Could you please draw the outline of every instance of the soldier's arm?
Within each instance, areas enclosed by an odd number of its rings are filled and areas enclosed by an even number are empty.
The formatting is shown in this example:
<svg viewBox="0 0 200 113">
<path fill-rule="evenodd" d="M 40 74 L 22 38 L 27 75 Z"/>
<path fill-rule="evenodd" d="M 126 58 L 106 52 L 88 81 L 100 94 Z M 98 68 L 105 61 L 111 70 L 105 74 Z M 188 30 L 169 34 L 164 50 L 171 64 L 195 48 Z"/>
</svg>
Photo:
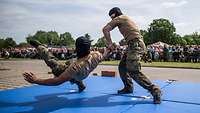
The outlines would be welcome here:
<svg viewBox="0 0 200 113">
<path fill-rule="evenodd" d="M 27 72 L 23 74 L 25 80 L 29 82 L 29 83 L 33 83 L 41 85 L 54 86 L 59 85 L 67 81 L 71 80 L 71 78 L 69 76 L 65 75 L 67 73 L 63 73 L 58 77 L 53 78 L 43 79 L 37 78 L 35 74 L 31 73 L 32 72 L 28 73 Z"/>
<path fill-rule="evenodd" d="M 116 17 L 117 18 L 112 19 L 108 24 L 107 22 L 107 25 L 103 27 L 103 33 L 105 38 L 107 42 L 107 47 L 112 46 L 112 40 L 110 35 L 110 31 L 112 31 L 112 29 L 116 28 L 119 24 L 120 26 L 120 19 Z"/>
<path fill-rule="evenodd" d="M 111 35 L 110 37 L 110 32 L 112 29 L 112 27 L 111 26 L 107 24 L 103 29 L 103 33 L 106 40 L 106 44 L 108 47 L 111 46 L 112 42 Z"/>
</svg>

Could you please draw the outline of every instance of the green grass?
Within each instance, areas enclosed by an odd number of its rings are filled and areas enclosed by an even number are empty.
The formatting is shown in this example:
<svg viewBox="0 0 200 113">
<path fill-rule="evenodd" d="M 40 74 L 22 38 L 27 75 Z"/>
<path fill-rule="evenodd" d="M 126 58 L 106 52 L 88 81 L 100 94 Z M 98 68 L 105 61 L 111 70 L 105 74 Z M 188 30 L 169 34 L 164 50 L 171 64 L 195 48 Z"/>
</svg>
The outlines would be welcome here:
<svg viewBox="0 0 200 113">
<path fill-rule="evenodd" d="M 163 67 L 167 68 L 165 67 L 174 68 L 181 68 L 196 69 L 200 69 L 200 63 L 190 63 L 174 62 L 158 62 L 146 63 L 142 62 L 142 66 L 147 67 L 161 67 L 165 68 Z M 28 60 L 33 60 L 35 59 L 31 59 L 25 58 L 26 59 L 22 58 L 14 58 L 6 59 L 0 58 L 0 61 L 5 61 L 3 60 L 9 61 L 13 61 Z M 99 64 L 103 65 L 118 65 L 119 63 L 119 61 L 103 61 L 103 62 Z M 61 60 L 59 61 L 64 63 L 67 61 L 63 60 Z"/>
<path fill-rule="evenodd" d="M 200 63 L 189 63 L 175 62 L 157 62 L 147 63 L 141 62 L 142 64 L 142 66 L 147 67 L 162 67 L 177 68 L 187 68 L 196 69 L 200 69 Z M 100 64 L 105 65 L 118 65 L 119 63 L 119 61 L 104 61 Z"/>
</svg>

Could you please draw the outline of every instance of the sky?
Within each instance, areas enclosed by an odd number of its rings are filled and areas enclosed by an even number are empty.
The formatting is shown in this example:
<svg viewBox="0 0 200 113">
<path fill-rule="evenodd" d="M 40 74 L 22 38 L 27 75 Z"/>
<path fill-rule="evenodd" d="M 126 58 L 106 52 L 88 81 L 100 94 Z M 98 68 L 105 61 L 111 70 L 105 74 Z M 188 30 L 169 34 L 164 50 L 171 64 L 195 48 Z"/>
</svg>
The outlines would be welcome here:
<svg viewBox="0 0 200 113">
<path fill-rule="evenodd" d="M 176 32 L 182 36 L 186 34 L 190 34 L 194 32 L 200 32 L 200 17 L 199 13 L 200 9 L 199 4 L 200 4 L 200 0 L 105 0 L 107 1 L 101 0 L 0 0 L 0 38 L 12 37 L 18 43 L 25 42 L 25 38 L 29 35 L 34 35 L 36 31 L 40 30 L 49 31 L 56 31 L 60 34 L 66 32 L 70 32 L 75 39 L 79 36 L 89 33 L 94 41 L 92 42 L 96 42 L 98 38 L 103 37 L 102 28 L 111 20 L 108 14 L 109 10 L 114 7 L 118 7 L 121 8 L 122 12 L 130 17 L 136 22 L 140 29 L 145 29 L 149 28 L 150 23 L 155 19 L 164 18 L 170 20 L 170 22 L 173 22 L 176 28 Z M 119 41 L 123 38 L 116 27 L 111 33 L 112 38 L 115 43 Z"/>
</svg>

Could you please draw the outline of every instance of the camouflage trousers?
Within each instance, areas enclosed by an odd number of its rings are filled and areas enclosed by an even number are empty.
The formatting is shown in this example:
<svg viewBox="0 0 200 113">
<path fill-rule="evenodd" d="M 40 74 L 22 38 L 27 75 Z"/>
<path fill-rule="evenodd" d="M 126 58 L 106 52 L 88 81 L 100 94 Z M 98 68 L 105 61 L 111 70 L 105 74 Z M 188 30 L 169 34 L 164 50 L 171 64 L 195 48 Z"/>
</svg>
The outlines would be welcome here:
<svg viewBox="0 0 200 113">
<path fill-rule="evenodd" d="M 44 60 L 47 65 L 47 66 L 51 68 L 52 72 L 54 75 L 54 76 L 58 77 L 60 75 L 67 69 L 70 64 L 71 63 L 66 64 L 68 63 L 63 64 L 58 62 L 56 57 L 55 56 L 54 57 L 52 53 L 48 52 L 48 48 L 42 45 L 38 46 L 37 50 L 40 57 L 40 58 Z M 72 83 L 81 84 L 83 84 L 82 81 L 78 81 L 73 79 L 69 81 Z"/>
<path fill-rule="evenodd" d="M 120 77 L 122 81 L 123 82 L 125 87 L 133 88 L 133 84 L 132 79 L 134 80 L 141 86 L 145 89 L 146 89 L 153 94 L 155 88 L 159 89 L 159 87 L 153 84 L 141 71 L 141 62 L 140 64 L 141 57 L 144 53 L 146 48 L 144 43 L 142 39 L 135 39 L 128 42 L 128 47 L 126 52 L 121 60 L 118 68 L 119 70 Z"/>
</svg>

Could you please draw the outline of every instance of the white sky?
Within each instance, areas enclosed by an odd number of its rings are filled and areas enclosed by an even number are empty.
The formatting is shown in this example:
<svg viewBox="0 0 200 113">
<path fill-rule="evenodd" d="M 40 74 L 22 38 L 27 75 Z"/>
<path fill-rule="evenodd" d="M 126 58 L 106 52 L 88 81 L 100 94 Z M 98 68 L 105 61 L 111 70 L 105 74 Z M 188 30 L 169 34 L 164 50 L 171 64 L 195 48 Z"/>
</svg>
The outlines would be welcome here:
<svg viewBox="0 0 200 113">
<path fill-rule="evenodd" d="M 121 8 L 122 12 L 126 15 L 130 16 L 138 25 L 142 29 L 147 29 L 152 21 L 153 19 L 164 18 L 168 19 L 173 22 L 176 28 L 176 32 L 181 35 L 190 34 L 194 32 L 200 32 L 200 14 L 199 16 L 200 6 L 199 8 L 200 0 L 135 0 L 96 0 L 0 0 L 0 37 L 13 37 L 17 43 L 25 41 L 25 37 L 29 34 L 34 34 L 37 30 L 52 31 L 50 30 L 56 31 L 59 33 L 70 32 L 74 38 L 75 38 L 88 32 L 95 41 L 99 38 L 103 36 L 102 32 L 102 28 L 106 23 L 110 21 L 108 13 L 111 8 L 116 6 Z M 117 28 L 112 33 L 113 41 L 118 42 L 122 37 Z"/>
</svg>

